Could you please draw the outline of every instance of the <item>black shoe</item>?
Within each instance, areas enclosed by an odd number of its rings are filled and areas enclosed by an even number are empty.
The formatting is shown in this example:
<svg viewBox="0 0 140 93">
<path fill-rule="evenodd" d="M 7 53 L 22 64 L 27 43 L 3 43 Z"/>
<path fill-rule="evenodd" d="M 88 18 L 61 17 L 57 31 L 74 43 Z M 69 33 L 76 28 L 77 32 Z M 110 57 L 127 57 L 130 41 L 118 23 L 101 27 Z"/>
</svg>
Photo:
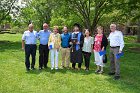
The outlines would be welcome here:
<svg viewBox="0 0 140 93">
<path fill-rule="evenodd" d="M 89 71 L 89 68 L 86 68 L 85 71 Z"/>
<path fill-rule="evenodd" d="M 99 73 L 100 71 L 101 70 L 96 70 L 95 73 Z"/>
<path fill-rule="evenodd" d="M 115 73 L 110 73 L 112 72 L 108 73 L 108 75 L 115 75 Z"/>
<path fill-rule="evenodd" d="M 42 70 L 42 67 L 39 67 L 39 70 Z"/>
<path fill-rule="evenodd" d="M 28 68 L 26 68 L 26 71 L 30 71 L 30 69 Z"/>
<path fill-rule="evenodd" d="M 45 66 L 44 66 L 45 69 L 49 67 Z"/>
<path fill-rule="evenodd" d="M 120 78 L 120 76 L 114 76 L 114 80 L 119 80 Z"/>
<path fill-rule="evenodd" d="M 35 68 L 33 67 L 30 69 L 35 70 Z"/>
<path fill-rule="evenodd" d="M 104 73 L 104 71 L 100 71 L 97 73 L 102 74 Z"/>
</svg>

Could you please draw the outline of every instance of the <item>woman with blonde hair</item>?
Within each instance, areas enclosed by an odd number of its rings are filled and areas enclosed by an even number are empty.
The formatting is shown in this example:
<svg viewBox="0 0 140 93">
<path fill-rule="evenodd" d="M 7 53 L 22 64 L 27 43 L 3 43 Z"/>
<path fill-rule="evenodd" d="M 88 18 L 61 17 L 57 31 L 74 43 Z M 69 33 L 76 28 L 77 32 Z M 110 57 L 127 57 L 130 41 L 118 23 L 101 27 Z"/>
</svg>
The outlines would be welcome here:
<svg viewBox="0 0 140 93">
<path fill-rule="evenodd" d="M 95 36 L 93 48 L 95 60 L 95 64 L 97 65 L 97 68 L 95 72 L 98 73 L 102 74 L 103 72 L 104 63 L 103 62 L 103 56 L 104 55 L 100 56 L 99 52 L 102 51 L 106 50 L 107 44 L 108 46 L 108 41 L 106 37 L 103 33 L 103 27 L 99 26 L 97 28 L 97 34 Z"/>
<path fill-rule="evenodd" d="M 58 57 L 59 51 L 61 44 L 61 38 L 59 33 L 58 32 L 58 26 L 54 26 L 53 31 L 53 33 L 51 33 L 49 38 L 48 45 L 50 50 L 51 56 L 51 70 L 55 69 L 54 68 L 54 66 L 57 71 L 58 67 Z"/>
</svg>

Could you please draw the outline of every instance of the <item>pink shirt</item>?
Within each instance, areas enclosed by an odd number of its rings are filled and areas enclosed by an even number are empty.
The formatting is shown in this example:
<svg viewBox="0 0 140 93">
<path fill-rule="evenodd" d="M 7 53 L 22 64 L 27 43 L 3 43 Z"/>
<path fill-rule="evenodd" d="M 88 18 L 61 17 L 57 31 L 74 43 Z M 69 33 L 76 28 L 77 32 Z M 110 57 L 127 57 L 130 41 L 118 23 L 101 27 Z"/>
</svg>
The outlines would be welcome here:
<svg viewBox="0 0 140 93">
<path fill-rule="evenodd" d="M 97 52 L 101 51 L 101 44 L 103 35 L 98 36 L 100 35 L 96 35 L 95 37 L 94 50 Z"/>
</svg>

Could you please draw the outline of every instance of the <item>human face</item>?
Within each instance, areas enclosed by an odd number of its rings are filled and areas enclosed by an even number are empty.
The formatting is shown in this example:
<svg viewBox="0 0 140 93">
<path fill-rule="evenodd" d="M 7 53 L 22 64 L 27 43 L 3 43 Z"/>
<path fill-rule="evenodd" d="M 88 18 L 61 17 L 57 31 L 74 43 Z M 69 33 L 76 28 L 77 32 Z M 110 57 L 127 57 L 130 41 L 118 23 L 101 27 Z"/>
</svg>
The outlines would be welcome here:
<svg viewBox="0 0 140 93">
<path fill-rule="evenodd" d="M 63 30 L 64 33 L 67 33 L 68 32 L 68 28 L 66 27 L 64 27 Z"/>
<path fill-rule="evenodd" d="M 30 24 L 28 28 L 30 32 L 32 32 L 34 28 L 32 24 Z"/>
<path fill-rule="evenodd" d="M 111 24 L 110 27 L 111 32 L 114 32 L 116 29 L 116 25 L 115 24 Z"/>
<path fill-rule="evenodd" d="M 75 32 L 78 32 L 79 30 L 79 28 L 75 26 L 74 29 Z"/>
<path fill-rule="evenodd" d="M 47 24 L 43 24 L 43 29 L 46 30 L 48 29 L 48 25 Z"/>
<path fill-rule="evenodd" d="M 103 30 L 99 28 L 97 28 L 97 32 L 98 34 L 102 34 L 103 32 Z"/>
<path fill-rule="evenodd" d="M 85 32 L 86 37 L 87 36 L 88 37 L 90 33 L 89 32 L 87 29 Z"/>
<path fill-rule="evenodd" d="M 56 28 L 53 29 L 54 34 L 57 34 L 58 33 L 58 29 Z"/>
</svg>

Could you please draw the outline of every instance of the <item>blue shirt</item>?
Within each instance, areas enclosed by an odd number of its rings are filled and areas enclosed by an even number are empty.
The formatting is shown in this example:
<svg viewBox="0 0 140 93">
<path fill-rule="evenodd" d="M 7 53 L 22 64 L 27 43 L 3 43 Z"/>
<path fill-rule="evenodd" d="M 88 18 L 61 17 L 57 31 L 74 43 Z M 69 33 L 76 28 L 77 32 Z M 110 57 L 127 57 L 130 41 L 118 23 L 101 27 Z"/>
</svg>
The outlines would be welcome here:
<svg viewBox="0 0 140 93">
<path fill-rule="evenodd" d="M 69 42 L 70 42 L 71 35 L 68 33 L 65 34 L 64 32 L 62 35 L 61 33 L 61 46 L 64 48 L 66 48 L 70 46 Z"/>
<path fill-rule="evenodd" d="M 36 44 L 37 38 L 37 32 L 35 31 L 31 32 L 28 30 L 29 31 L 25 31 L 22 37 L 22 40 L 25 40 L 25 44 Z"/>
<path fill-rule="evenodd" d="M 48 43 L 49 37 L 51 32 L 49 30 L 45 31 L 44 30 L 40 30 L 38 33 L 38 37 L 40 41 L 40 44 L 45 45 L 49 44 Z"/>
</svg>

